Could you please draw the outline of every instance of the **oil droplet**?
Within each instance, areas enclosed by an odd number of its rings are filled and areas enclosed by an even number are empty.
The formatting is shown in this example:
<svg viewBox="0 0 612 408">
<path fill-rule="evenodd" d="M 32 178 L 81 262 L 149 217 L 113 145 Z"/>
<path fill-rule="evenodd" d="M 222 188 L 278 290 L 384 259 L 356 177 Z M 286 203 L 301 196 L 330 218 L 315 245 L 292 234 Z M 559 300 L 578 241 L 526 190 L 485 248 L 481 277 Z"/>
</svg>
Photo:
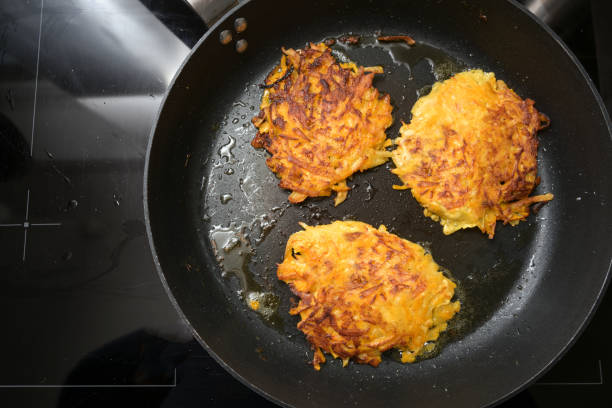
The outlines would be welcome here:
<svg viewBox="0 0 612 408">
<path fill-rule="evenodd" d="M 332 218 L 327 209 L 321 208 L 313 204 L 311 204 L 307 205 L 307 207 L 310 212 L 309 217 L 312 220 L 319 220 L 323 218 L 327 219 L 331 219 Z"/>
<path fill-rule="evenodd" d="M 531 273 L 535 272 L 535 255 L 531 255 L 533 256 L 530 259 L 530 260 L 529 264 L 527 268 L 527 272 Z"/>
<path fill-rule="evenodd" d="M 349 57 L 343 52 L 337 49 L 332 49 L 332 55 L 341 63 L 350 63 L 351 61 Z M 342 47 L 346 49 L 348 47 Z"/>
<path fill-rule="evenodd" d="M 230 136 L 228 136 L 228 144 L 224 145 L 218 150 L 218 154 L 220 158 L 225 158 L 226 162 L 229 162 L 234 157 L 232 151 L 236 143 L 235 139 Z"/>
<path fill-rule="evenodd" d="M 445 60 L 436 62 L 431 61 L 432 69 L 436 81 L 443 81 L 449 78 L 456 73 L 462 71 L 461 67 L 459 67 L 457 63 L 451 60 Z"/>
<path fill-rule="evenodd" d="M 432 85 L 425 85 L 425 86 L 421 88 L 416 91 L 417 97 L 418 98 L 420 98 L 427 95 L 431 92 L 432 88 Z"/>
<path fill-rule="evenodd" d="M 272 218 L 267 214 L 263 214 L 254 218 L 249 227 L 255 238 L 255 243 L 257 244 L 261 243 L 272 229 L 273 229 L 277 222 L 277 219 Z M 278 217 L 283 216 L 284 210 L 278 214 Z"/>
<path fill-rule="evenodd" d="M 368 201 L 372 200 L 376 191 L 374 187 L 367 181 L 366 182 L 366 190 L 367 196 L 366 201 Z"/>
<path fill-rule="evenodd" d="M 222 204 L 227 204 L 230 200 L 234 199 L 233 198 L 231 194 L 222 194 L 220 197 Z"/>
<path fill-rule="evenodd" d="M 425 255 L 426 254 L 431 254 L 431 248 L 432 242 L 426 241 L 418 241 L 420 242 L 415 242 L 419 245 L 424 248 Z"/>
<path fill-rule="evenodd" d="M 77 200 L 73 199 L 67 203 L 65 208 L 64 210 L 65 212 L 69 212 L 77 208 L 79 204 Z"/>
</svg>

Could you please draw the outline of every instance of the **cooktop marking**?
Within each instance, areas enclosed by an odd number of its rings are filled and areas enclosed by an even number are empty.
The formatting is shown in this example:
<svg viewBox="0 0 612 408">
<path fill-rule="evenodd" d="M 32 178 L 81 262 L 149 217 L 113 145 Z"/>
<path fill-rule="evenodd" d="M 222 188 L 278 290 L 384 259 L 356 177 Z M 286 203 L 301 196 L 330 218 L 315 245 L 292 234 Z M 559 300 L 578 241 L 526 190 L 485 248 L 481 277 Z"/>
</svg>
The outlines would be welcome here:
<svg viewBox="0 0 612 408">
<path fill-rule="evenodd" d="M 15 388 L 175 388 L 177 385 L 177 371 L 175 367 L 174 372 L 174 376 L 173 383 L 169 384 L 90 384 L 92 385 L 86 384 L 26 384 L 4 385 L 0 385 L 0 389 Z"/>
<path fill-rule="evenodd" d="M 62 225 L 62 224 L 58 222 L 42 223 L 30 223 L 29 220 L 30 193 L 30 189 L 27 189 L 26 204 L 25 219 L 23 223 L 18 223 L 0 224 L 0 227 L 24 227 L 24 238 L 22 256 L 22 261 L 26 261 L 27 237 L 29 228 L 34 227 L 58 227 Z"/>
</svg>

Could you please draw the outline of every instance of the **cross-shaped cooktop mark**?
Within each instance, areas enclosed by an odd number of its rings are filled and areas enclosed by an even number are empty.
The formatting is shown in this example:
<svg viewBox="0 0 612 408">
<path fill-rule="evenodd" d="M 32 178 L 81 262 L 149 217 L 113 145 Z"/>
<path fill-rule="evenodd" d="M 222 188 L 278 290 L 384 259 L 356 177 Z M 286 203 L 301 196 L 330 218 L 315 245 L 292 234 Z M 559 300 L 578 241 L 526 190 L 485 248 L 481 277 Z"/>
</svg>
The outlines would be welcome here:
<svg viewBox="0 0 612 408">
<path fill-rule="evenodd" d="M 3 227 L 22 227 L 24 230 L 24 237 L 22 257 L 22 261 L 26 261 L 26 256 L 27 240 L 28 230 L 33 227 L 58 227 L 62 224 L 58 222 L 52 223 L 31 223 L 29 220 L 30 191 L 29 189 L 27 190 L 26 203 L 25 219 L 22 223 L 0 224 L 0 228 Z"/>
</svg>

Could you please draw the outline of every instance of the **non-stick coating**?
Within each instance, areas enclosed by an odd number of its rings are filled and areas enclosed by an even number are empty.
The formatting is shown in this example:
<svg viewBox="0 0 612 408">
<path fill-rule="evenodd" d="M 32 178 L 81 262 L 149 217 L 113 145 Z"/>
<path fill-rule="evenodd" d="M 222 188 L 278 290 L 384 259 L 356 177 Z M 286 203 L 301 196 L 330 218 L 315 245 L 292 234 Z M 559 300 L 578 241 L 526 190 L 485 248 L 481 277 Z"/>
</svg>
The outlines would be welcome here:
<svg viewBox="0 0 612 408">
<path fill-rule="evenodd" d="M 575 339 L 593 311 L 607 281 L 612 251 L 610 209 L 612 146 L 607 115 L 585 72 L 554 35 L 512 3 L 479 1 L 317 1 L 249 1 L 220 22 L 200 42 L 176 78 L 162 108 L 148 153 L 145 205 L 151 243 L 162 278 L 174 303 L 190 324 L 199 340 L 223 366 L 257 391 L 282 404 L 321 406 L 353 405 L 366 406 L 483 406 L 502 400 L 543 372 Z M 248 121 L 257 113 L 261 90 L 256 86 L 279 59 L 281 47 L 302 47 L 305 43 L 351 32 L 370 36 L 378 30 L 386 34 L 410 34 L 420 43 L 428 44 L 471 66 L 494 72 L 521 96 L 535 99 L 537 108 L 551 116 L 552 126 L 540 135 L 538 192 L 554 192 L 555 200 L 517 227 L 499 225 L 493 241 L 474 229 L 443 236 L 439 225 L 426 218 L 410 193 L 391 190 L 397 180 L 385 166 L 355 176 L 350 184 L 356 186 L 345 203 L 334 209 L 331 198 L 309 199 L 302 205 L 289 207 L 285 212 L 271 209 L 286 203 L 287 194 L 264 165 L 266 154 L 248 145 L 256 131 Z M 326 363 L 318 373 L 307 362 L 313 357 L 305 338 L 294 328 L 298 318 L 288 315 L 290 290 L 275 279 L 275 264 L 281 261 L 287 236 L 298 229 L 298 221 L 314 224 L 345 218 L 355 219 L 377 225 L 383 223 L 401 237 L 429 245 L 435 260 L 450 270 L 459 287 L 463 310 L 452 326 L 439 356 L 406 366 L 387 356 L 378 368 L 353 364 L 343 369 L 337 361 Z M 236 278 L 223 278 L 208 236 L 213 226 L 248 223 L 265 214 L 278 221 L 260 245 L 254 245 L 255 254 L 249 267 L 257 282 L 279 295 L 282 327 L 272 327 L 247 308 L 236 292 L 240 287 Z M 412 65 L 412 76 L 406 67 L 396 64 L 383 50 L 355 48 L 347 54 L 361 65 L 383 65 L 387 73 L 374 81 L 379 90 L 391 94 L 396 124 L 387 133 L 394 139 L 400 120 L 408 121 L 418 88 L 435 81 L 425 62 Z M 235 17 L 246 17 L 249 29 L 238 37 L 248 40 L 248 51 L 238 55 L 233 42 L 224 46 L 218 40 L 220 31 L 232 28 Z M 230 193 L 234 199 L 222 205 L 220 195 Z"/>
</svg>

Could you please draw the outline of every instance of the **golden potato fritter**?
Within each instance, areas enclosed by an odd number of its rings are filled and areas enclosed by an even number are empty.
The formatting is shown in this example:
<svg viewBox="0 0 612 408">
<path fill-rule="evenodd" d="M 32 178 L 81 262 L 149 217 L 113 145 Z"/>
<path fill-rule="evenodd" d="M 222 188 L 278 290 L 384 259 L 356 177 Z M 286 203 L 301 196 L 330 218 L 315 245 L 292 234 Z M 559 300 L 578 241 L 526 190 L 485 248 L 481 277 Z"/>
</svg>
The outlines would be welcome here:
<svg viewBox="0 0 612 408">
<path fill-rule="evenodd" d="M 284 260 L 278 267 L 278 278 L 288 283 L 293 293 L 300 297 L 300 303 L 289 312 L 302 316 L 297 326 L 306 336 L 315 351 L 313 365 L 317 371 L 325 360 L 322 350 L 343 361 L 345 366 L 352 357 L 357 362 L 377 366 L 381 360 L 381 353 L 392 348 L 400 349 L 403 362 L 413 362 L 418 355 L 433 348 L 433 343 L 447 327 L 447 322 L 460 308 L 459 302 L 452 302 L 455 284 L 444 276 L 430 255 L 420 246 L 387 232 L 384 226 L 377 229 L 365 223 L 353 221 L 336 221 L 331 224 L 312 227 L 301 224 L 305 230 L 294 233 L 288 240 Z"/>
<path fill-rule="evenodd" d="M 401 127 L 396 150 L 391 154 L 396 167 L 393 171 L 405 184 L 398 188 L 410 188 L 414 197 L 425 209 L 423 213 L 442 224 L 444 234 L 450 234 L 460 229 L 476 227 L 493 239 L 497 219 L 515 225 L 528 216 L 530 204 L 552 200 L 553 194 L 547 194 L 529 197 L 532 190 L 539 182 L 537 175 L 537 131 L 548 125 L 548 118 L 534 109 L 534 100 L 523 100 L 501 80 L 496 80 L 494 74 L 475 69 L 457 74 L 444 82 L 434 84 L 430 94 L 419 99 L 413 107 L 411 122 Z"/>
<path fill-rule="evenodd" d="M 337 192 L 336 205 L 344 201 L 349 190 L 345 180 L 354 173 L 377 166 L 385 162 L 391 154 L 384 148 L 392 143 L 386 138 L 385 129 L 392 124 L 391 107 L 389 95 L 380 96 L 378 90 L 371 85 L 375 73 L 382 73 L 382 67 L 363 68 L 351 63 L 338 63 L 327 46 L 321 43 L 311 45 L 302 50 L 284 49 L 280 64 L 267 76 L 259 114 L 252 121 L 259 131 L 251 143 L 253 147 L 266 149 L 271 155 L 266 162 L 269 168 L 280 177 L 280 187 L 292 190 L 288 200 L 293 203 L 299 203 L 308 197 L 329 196 L 332 190 Z"/>
</svg>

